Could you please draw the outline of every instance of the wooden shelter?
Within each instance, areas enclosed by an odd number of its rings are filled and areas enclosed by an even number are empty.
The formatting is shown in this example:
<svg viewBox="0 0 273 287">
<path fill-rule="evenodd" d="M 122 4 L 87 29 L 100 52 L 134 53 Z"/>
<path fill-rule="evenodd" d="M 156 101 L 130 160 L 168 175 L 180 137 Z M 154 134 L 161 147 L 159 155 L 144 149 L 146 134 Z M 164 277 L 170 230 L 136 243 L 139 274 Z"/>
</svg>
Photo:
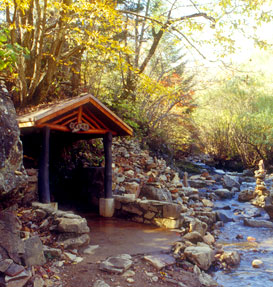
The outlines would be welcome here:
<svg viewBox="0 0 273 287">
<path fill-rule="evenodd" d="M 112 136 L 133 136 L 133 130 L 116 115 L 111 111 L 97 99 L 89 94 L 51 105 L 46 108 L 42 108 L 24 115 L 19 116 L 17 120 L 22 133 L 27 132 L 31 132 L 38 129 L 43 131 L 43 140 L 39 168 L 39 192 L 40 200 L 45 203 L 50 202 L 49 173 L 49 163 L 50 135 L 51 131 L 57 131 L 63 133 L 67 133 L 76 134 L 80 137 L 85 138 L 103 137 L 105 156 L 104 187 L 105 198 L 112 198 Z"/>
</svg>

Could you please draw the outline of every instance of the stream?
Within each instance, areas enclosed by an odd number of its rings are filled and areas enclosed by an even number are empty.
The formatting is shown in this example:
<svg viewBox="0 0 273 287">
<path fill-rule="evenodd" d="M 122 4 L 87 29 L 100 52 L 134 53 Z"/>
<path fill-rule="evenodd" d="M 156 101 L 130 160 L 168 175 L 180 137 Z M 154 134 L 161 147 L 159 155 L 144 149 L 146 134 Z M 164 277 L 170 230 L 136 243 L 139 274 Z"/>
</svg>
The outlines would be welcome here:
<svg viewBox="0 0 273 287">
<path fill-rule="evenodd" d="M 223 227 L 221 227 L 219 236 L 216 242 L 222 245 L 225 251 L 235 251 L 239 252 L 241 259 L 240 265 L 235 267 L 228 271 L 222 270 L 214 272 L 213 277 L 221 286 L 228 287 L 246 286 L 265 287 L 273 287 L 273 229 L 267 228 L 253 228 L 255 227 L 244 226 L 243 221 L 244 218 L 259 220 L 269 220 L 269 217 L 264 210 L 256 207 L 247 202 L 238 202 L 238 193 L 231 199 L 221 200 L 215 201 L 215 210 L 221 211 L 233 221 L 225 223 Z M 241 186 L 241 190 L 248 189 L 255 190 L 255 181 L 253 176 L 253 182 L 242 182 Z M 252 261 L 256 259 L 262 260 L 264 264 L 261 268 L 256 268 L 252 267 Z M 252 237 L 256 240 L 253 242 L 247 240 L 248 237 Z"/>
</svg>

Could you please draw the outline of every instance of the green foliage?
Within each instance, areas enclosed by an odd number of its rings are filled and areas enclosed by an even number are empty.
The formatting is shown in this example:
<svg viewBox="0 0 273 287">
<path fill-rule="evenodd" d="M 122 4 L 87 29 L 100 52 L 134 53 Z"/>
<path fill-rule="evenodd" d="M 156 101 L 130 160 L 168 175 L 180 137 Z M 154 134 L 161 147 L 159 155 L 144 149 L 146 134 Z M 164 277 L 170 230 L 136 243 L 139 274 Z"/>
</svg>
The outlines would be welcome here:
<svg viewBox="0 0 273 287">
<path fill-rule="evenodd" d="M 230 160 L 240 158 L 245 166 L 254 166 L 260 158 L 268 162 L 272 161 L 273 149 L 273 128 L 272 109 L 273 107 L 272 88 L 266 86 L 263 75 L 253 77 L 248 76 L 234 77 L 217 88 L 203 95 L 199 100 L 199 107 L 195 114 L 195 118 L 196 122 L 199 127 L 199 145 L 203 151 L 212 155 L 217 159 L 222 160 Z"/>
</svg>

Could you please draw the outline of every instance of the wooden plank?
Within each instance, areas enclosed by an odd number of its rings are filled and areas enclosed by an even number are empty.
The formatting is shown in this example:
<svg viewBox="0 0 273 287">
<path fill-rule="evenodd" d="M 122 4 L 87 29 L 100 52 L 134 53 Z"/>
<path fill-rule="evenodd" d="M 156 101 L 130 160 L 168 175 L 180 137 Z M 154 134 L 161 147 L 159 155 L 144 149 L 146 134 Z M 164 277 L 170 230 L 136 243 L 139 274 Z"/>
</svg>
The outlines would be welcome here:
<svg viewBox="0 0 273 287">
<path fill-rule="evenodd" d="M 71 132 L 71 130 L 67 127 L 61 125 L 47 124 L 40 124 L 42 125 L 37 125 L 37 127 L 41 128 L 46 126 L 54 130 L 57 130 L 67 132 Z"/>
<path fill-rule="evenodd" d="M 73 121 L 76 121 L 77 120 L 77 116 L 76 116 L 72 118 L 63 123 L 62 122 L 62 126 L 65 126 L 69 123 Z"/>
<path fill-rule="evenodd" d="M 100 134 L 102 135 L 108 133 L 106 132 L 110 132 L 114 135 L 117 135 L 117 132 L 109 130 L 110 129 L 104 130 L 106 129 L 91 129 L 87 131 L 80 131 L 76 133 L 81 134 Z"/>
<path fill-rule="evenodd" d="M 82 114 L 83 108 L 81 105 L 78 110 L 78 120 L 77 118 L 78 123 L 81 123 L 82 121 Z"/>
<path fill-rule="evenodd" d="M 79 111 L 75 111 L 71 113 L 63 117 L 62 117 L 59 119 L 52 122 L 51 121 L 52 124 L 56 124 L 60 123 L 68 118 L 69 118 L 79 113 L 77 112 Z"/>
<path fill-rule="evenodd" d="M 107 126 L 94 115 L 88 110 L 86 110 L 87 114 L 97 122 L 102 126 L 100 127 L 106 128 L 104 129 L 108 129 Z"/>
<path fill-rule="evenodd" d="M 90 123 L 95 124 L 93 125 L 97 127 L 96 128 L 100 129 L 101 127 L 96 121 L 91 118 L 85 113 L 83 113 L 83 117 L 85 118 L 90 122 L 88 123 L 92 122 Z"/>
<path fill-rule="evenodd" d="M 82 118 L 82 122 L 87 123 L 92 129 L 96 129 L 96 127 L 91 124 L 90 123 L 90 122 L 83 117 Z"/>
</svg>

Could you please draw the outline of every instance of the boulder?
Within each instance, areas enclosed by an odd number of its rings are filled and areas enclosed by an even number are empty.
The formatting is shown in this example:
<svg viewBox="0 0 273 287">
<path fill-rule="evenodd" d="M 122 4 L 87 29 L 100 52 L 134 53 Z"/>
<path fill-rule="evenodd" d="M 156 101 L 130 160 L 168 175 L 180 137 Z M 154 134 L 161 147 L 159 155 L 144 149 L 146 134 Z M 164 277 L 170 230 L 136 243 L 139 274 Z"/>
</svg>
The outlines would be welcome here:
<svg viewBox="0 0 273 287">
<path fill-rule="evenodd" d="M 0 210 L 10 206 L 15 203 L 20 202 L 24 195 L 24 191 L 27 185 L 27 175 L 22 163 L 23 156 L 22 145 L 20 138 L 20 131 L 17 122 L 15 109 L 7 91 L 0 82 Z"/>
<path fill-rule="evenodd" d="M 251 200 L 255 197 L 254 192 L 250 190 L 243 190 L 239 193 L 238 197 L 238 201 L 243 202 L 247 202 Z"/>
<path fill-rule="evenodd" d="M 191 242 L 195 244 L 199 243 L 197 242 L 202 242 L 203 240 L 203 239 L 200 233 L 196 231 L 192 231 L 194 232 L 190 232 L 184 235 L 183 238 L 183 239 Z"/>
<path fill-rule="evenodd" d="M 22 241 L 20 238 L 20 229 L 21 225 L 19 221 L 13 212 L 6 211 L 2 211 L 0 214 L 0 254 L 4 260 L 10 258 L 15 262 L 19 264 L 21 261 L 22 257 L 24 253 L 24 246 Z"/>
<path fill-rule="evenodd" d="M 227 189 L 217 189 L 216 191 L 215 189 L 215 194 L 221 198 L 222 199 L 229 199 L 233 197 L 234 196 L 234 192 Z"/>
<path fill-rule="evenodd" d="M 77 236 L 69 234 L 67 236 L 64 234 L 59 235 L 58 244 L 62 246 L 66 249 L 67 248 L 76 248 L 89 244 L 90 240 L 90 238 L 88 234 L 83 234 L 79 236 L 79 235 Z"/>
<path fill-rule="evenodd" d="M 40 236 L 34 236 L 29 238 L 24 241 L 25 247 L 24 261 L 25 265 L 29 266 L 38 265 L 42 265 L 46 263 L 43 250 L 43 245 L 39 237 Z"/>
<path fill-rule="evenodd" d="M 204 244 L 205 245 L 197 246 L 193 246 L 187 247 L 184 251 L 184 253 L 188 259 L 189 260 L 193 263 L 197 265 L 200 269 L 204 270 L 208 270 L 212 263 L 214 258 L 214 252 L 209 246 Z"/>
<path fill-rule="evenodd" d="M 172 200 L 171 193 L 167 190 L 160 188 L 154 185 L 149 184 L 145 184 L 141 189 L 139 197 L 145 197 L 148 199 L 155 200 L 172 202 Z"/>
<path fill-rule="evenodd" d="M 203 222 L 200 220 L 196 218 L 193 218 L 190 222 L 189 227 L 189 231 L 191 232 L 196 231 L 200 234 L 202 235 L 200 236 L 204 236 L 208 228 L 208 225 L 204 222 Z"/>
<path fill-rule="evenodd" d="M 234 187 L 238 188 L 239 189 L 240 187 L 239 178 L 238 176 L 234 176 L 226 174 L 223 177 L 223 184 L 226 188 L 230 188 L 230 189 Z"/>
<path fill-rule="evenodd" d="M 57 231 L 61 232 L 72 233 L 82 234 L 83 233 L 87 233 L 90 231 L 88 225 L 87 227 L 87 222 L 85 218 L 58 218 L 57 221 Z"/>
</svg>

